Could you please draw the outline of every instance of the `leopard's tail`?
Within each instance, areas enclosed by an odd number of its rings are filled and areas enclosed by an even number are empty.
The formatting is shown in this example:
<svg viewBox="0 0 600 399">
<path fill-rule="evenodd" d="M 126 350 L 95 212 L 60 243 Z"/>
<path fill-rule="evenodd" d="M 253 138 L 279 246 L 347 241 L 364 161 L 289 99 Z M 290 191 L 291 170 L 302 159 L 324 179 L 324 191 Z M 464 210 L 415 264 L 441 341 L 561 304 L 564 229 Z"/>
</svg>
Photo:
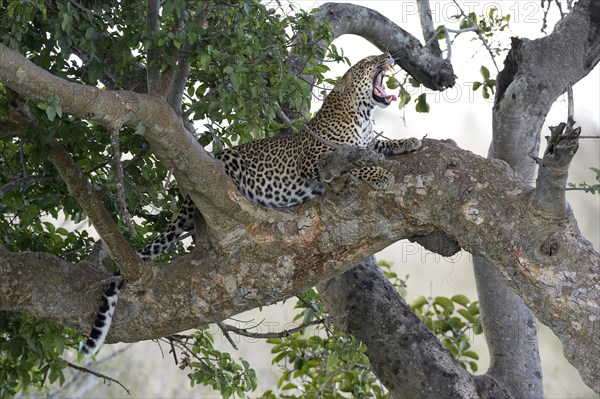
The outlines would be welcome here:
<svg viewBox="0 0 600 399">
<path fill-rule="evenodd" d="M 123 284 L 122 280 L 117 282 L 113 282 L 108 285 L 104 293 L 100 307 L 96 317 L 95 323 L 87 340 L 81 344 L 80 351 L 87 356 L 91 356 L 97 352 L 104 342 L 109 332 L 118 297 Z M 138 256 L 143 260 L 151 260 L 158 256 L 180 238 L 184 232 L 193 228 L 193 220 L 196 210 L 192 200 L 188 197 L 180 209 L 177 219 L 170 223 L 165 231 L 149 244 L 140 251 L 138 251 Z M 115 276 L 121 275 L 117 270 Z"/>
<path fill-rule="evenodd" d="M 104 293 L 100 308 L 97 314 L 94 324 L 87 340 L 81 344 L 80 351 L 87 356 L 91 356 L 97 352 L 104 342 L 110 329 L 112 323 L 112 319 L 118 299 L 119 293 L 124 282 L 121 279 L 120 281 L 112 282 L 108 285 Z M 115 274 L 117 276 L 121 274 L 117 271 Z"/>
</svg>

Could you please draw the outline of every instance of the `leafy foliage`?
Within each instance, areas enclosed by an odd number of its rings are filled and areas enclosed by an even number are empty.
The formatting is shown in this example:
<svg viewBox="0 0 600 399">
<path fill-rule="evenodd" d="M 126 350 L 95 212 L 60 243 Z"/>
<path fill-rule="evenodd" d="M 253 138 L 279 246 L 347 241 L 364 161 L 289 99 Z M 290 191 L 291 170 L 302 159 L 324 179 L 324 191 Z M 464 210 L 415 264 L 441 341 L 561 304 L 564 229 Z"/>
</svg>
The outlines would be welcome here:
<svg viewBox="0 0 600 399">
<path fill-rule="evenodd" d="M 65 347 L 76 345 L 79 337 L 69 330 L 55 323 L 49 322 L 43 322 L 22 314 L 9 314 L 5 312 L 0 312 L 0 398 L 10 397 L 21 391 L 28 394 L 30 387 L 40 390 L 46 390 L 45 385 L 57 381 L 61 384 L 65 381 L 63 371 L 68 364 L 61 356 Z"/>
<path fill-rule="evenodd" d="M 387 398 L 388 396 L 381 384 L 371 371 L 369 360 L 366 355 L 367 345 L 325 323 L 322 328 L 303 333 L 298 333 L 282 338 L 273 338 L 266 341 L 274 345 L 271 351 L 274 355 L 273 364 L 279 364 L 282 372 L 278 382 L 276 391 L 269 390 L 263 394 L 263 398 L 343 398 L 347 397 L 376 398 Z M 326 311 L 315 290 L 311 289 L 299 295 L 296 308 L 301 310 L 293 320 L 302 320 L 303 325 L 310 323 L 316 317 L 321 318 L 326 317 Z"/>
<path fill-rule="evenodd" d="M 192 342 L 190 350 L 184 350 L 184 358 L 179 362 L 182 369 L 188 367 L 193 370 L 189 375 L 190 381 L 192 385 L 197 384 L 207 385 L 220 392 L 223 398 L 228 398 L 235 394 L 240 397 L 243 397 L 245 392 L 256 390 L 257 383 L 256 374 L 247 361 L 241 359 L 239 364 L 234 361 L 229 353 L 219 351 L 214 348 L 214 338 L 207 330 L 199 329 L 191 335 Z"/>
<path fill-rule="evenodd" d="M 473 82 L 472 89 L 473 91 L 477 91 L 481 86 L 482 90 L 482 95 L 484 99 L 489 99 L 492 93 L 494 95 L 496 84 L 496 80 L 490 78 L 490 73 L 487 67 L 482 65 L 480 69 L 480 73 L 483 78 L 482 82 L 477 81 Z"/>
<path fill-rule="evenodd" d="M 274 345 L 271 351 L 274 355 L 273 364 L 279 364 L 281 372 L 276 391 L 269 390 L 263 394 L 263 398 L 341 398 L 350 397 L 373 398 L 389 398 L 388 393 L 371 371 L 366 346 L 355 338 L 338 330 L 328 322 L 324 322 L 322 327 L 303 334 L 298 333 L 282 338 L 268 339 Z M 451 352 L 463 368 L 477 371 L 478 354 L 470 349 L 470 342 L 471 337 L 482 333 L 478 302 L 471 302 L 465 295 L 456 295 L 450 298 L 440 296 L 433 298 L 418 297 L 410 305 L 414 312 Z M 303 326 L 317 318 L 326 320 L 327 313 L 316 290 L 311 289 L 299 295 L 296 308 L 301 310 L 293 320 L 302 320 Z M 406 296 L 406 278 L 402 279 L 391 269 L 392 263 L 384 261 L 378 262 L 385 275 L 401 295 Z"/>
<path fill-rule="evenodd" d="M 478 354 L 470 349 L 471 334 L 476 335 L 483 333 L 480 321 L 478 302 L 471 302 L 465 295 L 456 295 L 451 298 L 439 296 L 431 298 L 420 296 L 410 303 L 410 307 L 432 332 L 436 334 L 453 355 L 465 369 L 470 368 L 472 372 L 476 372 L 478 368 L 476 360 L 480 360 Z"/>
</svg>

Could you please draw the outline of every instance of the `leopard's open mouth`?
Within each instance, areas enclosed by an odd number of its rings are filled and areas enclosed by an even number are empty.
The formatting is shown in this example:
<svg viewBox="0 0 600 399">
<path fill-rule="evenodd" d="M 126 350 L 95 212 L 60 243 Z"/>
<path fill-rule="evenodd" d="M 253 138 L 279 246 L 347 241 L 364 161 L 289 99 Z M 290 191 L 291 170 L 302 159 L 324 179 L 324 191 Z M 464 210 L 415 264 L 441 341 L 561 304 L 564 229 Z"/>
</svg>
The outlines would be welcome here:
<svg viewBox="0 0 600 399">
<path fill-rule="evenodd" d="M 388 94 L 383 87 L 383 79 L 385 71 L 389 70 L 393 72 L 393 66 L 389 65 L 383 68 L 376 76 L 373 83 L 373 97 L 376 101 L 385 106 L 389 105 L 392 101 L 396 101 L 397 97 L 392 94 Z"/>
</svg>

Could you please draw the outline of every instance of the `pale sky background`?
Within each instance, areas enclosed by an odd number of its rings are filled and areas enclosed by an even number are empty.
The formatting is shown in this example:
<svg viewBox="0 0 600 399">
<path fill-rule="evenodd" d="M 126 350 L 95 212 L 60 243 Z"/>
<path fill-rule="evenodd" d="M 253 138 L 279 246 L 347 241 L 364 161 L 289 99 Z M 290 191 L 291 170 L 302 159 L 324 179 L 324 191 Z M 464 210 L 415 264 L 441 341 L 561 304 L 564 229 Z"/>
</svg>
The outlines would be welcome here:
<svg viewBox="0 0 600 399">
<path fill-rule="evenodd" d="M 461 147 L 486 157 L 491 137 L 491 116 L 492 100 L 483 100 L 480 90 L 474 93 L 470 88 L 473 81 L 482 80 L 479 71 L 481 65 L 487 66 L 493 78 L 497 74 L 489 54 L 473 34 L 465 33 L 456 40 L 452 49 L 452 62 L 457 79 L 456 86 L 443 93 L 426 92 L 431 109 L 428 114 L 417 114 L 412 102 L 402 112 L 393 104 L 387 109 L 378 111 L 375 117 L 377 130 L 392 138 L 428 135 L 429 138 L 452 139 Z M 382 251 L 377 258 L 395 262 L 394 270 L 402 277 L 408 275 L 408 301 L 419 295 L 440 295 L 451 296 L 462 292 L 475 301 L 476 295 L 469 254 L 462 252 L 448 260 L 434 255 L 409 242 L 399 242 Z M 147 342 L 137 345 L 126 354 L 127 369 L 117 374 L 107 371 L 121 362 L 117 358 L 105 371 L 110 375 L 118 378 L 132 390 L 132 397 L 219 397 L 198 386 L 191 391 L 187 376 L 174 365 L 165 346 L 163 356 L 156 343 Z M 560 343 L 548 329 L 540 326 L 540 345 L 546 397 L 554 398 L 581 397 L 596 397 L 582 382 L 576 370 L 566 362 L 561 352 Z M 539 0 L 502 0 L 498 1 L 465 1 L 459 2 L 467 13 L 473 11 L 478 15 L 494 6 L 503 14 L 511 13 L 511 30 L 499 37 L 508 48 L 510 35 L 533 39 L 544 35 L 540 31 L 543 15 Z M 574 87 L 575 119 L 582 127 L 584 135 L 598 135 L 600 131 L 600 72 L 597 68 Z M 278 377 L 271 365 L 270 345 L 263 342 L 234 336 L 241 349 L 235 352 L 216 328 L 212 328 L 220 347 L 231 352 L 233 357 L 244 357 L 256 369 L 259 377 L 259 389 L 249 397 L 254 397 L 274 385 Z M 598 230 L 600 214 L 600 197 L 578 192 L 570 192 L 568 197 L 578 218 L 582 232 L 593 244 L 597 250 L 600 246 L 600 234 Z M 411 1 L 350 1 L 377 10 L 423 41 L 415 3 Z M 261 312 L 253 311 L 235 317 L 241 320 L 264 320 L 263 331 L 278 331 L 290 327 L 295 299 L 290 299 L 284 304 L 274 304 Z M 600 139 L 581 140 L 579 151 L 571 167 L 570 181 L 593 181 L 593 174 L 587 168 L 600 165 Z M 381 52 L 363 39 L 353 36 L 345 36 L 334 42 L 354 63 L 365 56 Z M 434 26 L 443 24 L 456 29 L 459 24 L 451 17 L 459 13 L 453 1 L 431 1 Z M 89 397 L 119 397 L 125 394 L 116 385 L 106 386 L 90 384 Z M 562 98 L 557 101 L 547 119 L 546 126 L 555 125 L 566 120 L 566 99 Z M 479 363 L 481 373 L 486 371 L 489 361 L 486 348 L 480 336 L 472 343 L 482 359 Z M 302 8 L 310 8 L 326 2 L 306 1 L 295 1 Z M 119 345 L 105 345 L 98 359 L 109 355 Z M 332 76 L 340 76 L 348 67 L 343 65 L 333 65 Z M 549 33 L 559 16 L 555 6 L 549 18 Z M 501 70 L 505 54 L 495 60 Z M 144 381 L 138 386 L 134 386 L 134 381 Z M 420 94 L 411 92 L 413 100 Z M 549 134 L 545 126 L 542 135 Z"/>
</svg>

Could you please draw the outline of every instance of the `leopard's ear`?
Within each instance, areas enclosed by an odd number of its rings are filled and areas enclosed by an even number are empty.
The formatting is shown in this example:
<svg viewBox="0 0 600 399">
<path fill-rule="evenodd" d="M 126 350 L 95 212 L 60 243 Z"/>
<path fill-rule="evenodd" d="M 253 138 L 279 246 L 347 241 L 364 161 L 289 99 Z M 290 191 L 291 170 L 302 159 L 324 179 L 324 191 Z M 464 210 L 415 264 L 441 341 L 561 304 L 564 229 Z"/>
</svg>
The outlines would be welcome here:
<svg viewBox="0 0 600 399">
<path fill-rule="evenodd" d="M 344 75 L 331 91 L 344 92 L 348 91 L 352 88 L 354 80 L 353 75 L 351 69 L 344 74 Z"/>
</svg>

